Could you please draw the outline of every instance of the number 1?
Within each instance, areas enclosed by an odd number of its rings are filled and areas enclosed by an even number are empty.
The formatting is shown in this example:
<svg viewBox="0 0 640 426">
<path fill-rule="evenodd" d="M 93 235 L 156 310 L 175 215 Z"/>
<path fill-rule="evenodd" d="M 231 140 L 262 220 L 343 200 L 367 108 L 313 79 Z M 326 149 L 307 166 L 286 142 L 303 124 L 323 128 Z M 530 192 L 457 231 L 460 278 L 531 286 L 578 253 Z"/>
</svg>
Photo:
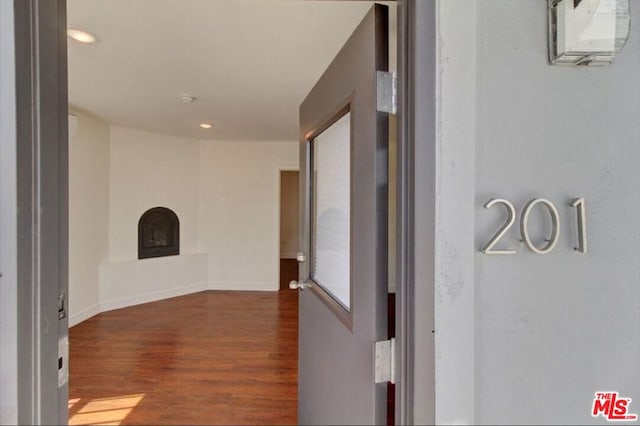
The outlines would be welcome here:
<svg viewBox="0 0 640 426">
<path fill-rule="evenodd" d="M 586 225 L 585 202 L 583 197 L 572 200 L 571 206 L 576 208 L 577 217 L 578 237 L 578 247 L 574 248 L 581 253 L 587 253 L 587 243 L 586 236 L 587 232 Z"/>
</svg>

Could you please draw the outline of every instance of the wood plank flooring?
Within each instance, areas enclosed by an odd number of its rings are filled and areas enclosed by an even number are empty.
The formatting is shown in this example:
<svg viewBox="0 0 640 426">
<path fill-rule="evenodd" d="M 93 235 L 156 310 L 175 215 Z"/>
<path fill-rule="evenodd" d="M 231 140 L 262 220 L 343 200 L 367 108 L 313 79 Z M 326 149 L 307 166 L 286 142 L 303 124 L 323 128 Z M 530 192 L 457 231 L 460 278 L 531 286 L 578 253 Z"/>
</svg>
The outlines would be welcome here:
<svg viewBox="0 0 640 426">
<path fill-rule="evenodd" d="M 184 424 L 297 424 L 297 292 L 287 290 L 275 293 L 208 291 L 103 313 L 70 329 L 70 424 L 148 424 L 161 425 Z"/>
</svg>

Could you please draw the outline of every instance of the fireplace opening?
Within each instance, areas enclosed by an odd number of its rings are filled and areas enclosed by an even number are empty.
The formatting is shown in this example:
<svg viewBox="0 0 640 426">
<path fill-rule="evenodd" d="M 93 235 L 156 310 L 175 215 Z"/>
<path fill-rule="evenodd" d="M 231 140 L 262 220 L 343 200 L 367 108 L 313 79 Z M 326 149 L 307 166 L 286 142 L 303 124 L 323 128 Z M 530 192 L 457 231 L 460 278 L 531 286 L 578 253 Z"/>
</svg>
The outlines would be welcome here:
<svg viewBox="0 0 640 426">
<path fill-rule="evenodd" d="M 138 259 L 176 255 L 179 255 L 179 220 L 177 215 L 170 209 L 163 207 L 155 207 L 148 210 L 140 217 L 138 225 Z"/>
</svg>

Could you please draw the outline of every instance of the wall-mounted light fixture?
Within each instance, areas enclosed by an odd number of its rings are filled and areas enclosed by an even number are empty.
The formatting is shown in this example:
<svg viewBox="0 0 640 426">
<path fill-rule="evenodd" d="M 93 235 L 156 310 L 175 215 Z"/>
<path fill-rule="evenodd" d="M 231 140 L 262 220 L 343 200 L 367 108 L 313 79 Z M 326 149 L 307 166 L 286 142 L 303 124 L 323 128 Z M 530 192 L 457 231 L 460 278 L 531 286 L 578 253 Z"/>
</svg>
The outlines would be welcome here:
<svg viewBox="0 0 640 426">
<path fill-rule="evenodd" d="M 95 43 L 99 40 L 96 36 L 86 31 L 74 28 L 67 28 L 67 35 L 71 38 L 81 43 L 86 43 L 88 44 Z"/>
<path fill-rule="evenodd" d="M 624 46 L 629 35 L 630 23 L 629 0 L 548 0 L 549 16 L 549 55 L 551 64 L 570 65 L 606 65 L 611 63 Z"/>
</svg>

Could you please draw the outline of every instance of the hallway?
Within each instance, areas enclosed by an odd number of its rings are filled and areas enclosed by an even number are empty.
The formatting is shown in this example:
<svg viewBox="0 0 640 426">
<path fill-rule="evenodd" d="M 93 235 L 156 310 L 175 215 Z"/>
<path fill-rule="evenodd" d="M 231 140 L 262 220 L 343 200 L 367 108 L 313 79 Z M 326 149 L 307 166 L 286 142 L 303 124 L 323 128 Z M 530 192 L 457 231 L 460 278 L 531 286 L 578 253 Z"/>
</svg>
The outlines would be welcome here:
<svg viewBox="0 0 640 426">
<path fill-rule="evenodd" d="M 247 292 L 207 291 L 189 295 L 102 313 L 70 329 L 70 360 L 69 425 L 90 424 L 296 424 L 297 417 L 297 292 Z"/>
</svg>

